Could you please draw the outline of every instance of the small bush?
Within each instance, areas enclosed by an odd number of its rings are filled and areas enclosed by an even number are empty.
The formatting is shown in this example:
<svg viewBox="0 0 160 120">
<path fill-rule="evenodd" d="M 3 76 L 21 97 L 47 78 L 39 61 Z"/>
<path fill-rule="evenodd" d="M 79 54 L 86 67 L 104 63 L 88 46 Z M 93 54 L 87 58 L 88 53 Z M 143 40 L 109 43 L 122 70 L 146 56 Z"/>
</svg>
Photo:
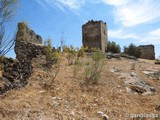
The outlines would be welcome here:
<svg viewBox="0 0 160 120">
<path fill-rule="evenodd" d="M 77 59 L 81 58 L 85 56 L 85 48 L 84 47 L 80 47 L 82 48 L 78 50 L 77 53 Z"/>
<path fill-rule="evenodd" d="M 88 52 L 88 50 L 89 50 L 87 46 L 86 47 L 82 46 L 81 49 L 85 51 L 83 52 Z"/>
<path fill-rule="evenodd" d="M 97 52 L 93 53 L 92 57 L 92 61 L 88 63 L 84 73 L 85 77 L 85 83 L 86 85 L 93 84 L 98 84 L 98 81 L 100 77 L 100 72 L 101 74 L 104 64 L 105 58 L 105 54 L 103 54 L 100 50 Z"/>
<path fill-rule="evenodd" d="M 57 59 L 54 57 L 58 57 L 54 55 L 58 53 L 54 53 L 52 49 L 51 43 L 51 39 L 49 37 L 47 40 L 46 39 L 44 43 L 45 47 L 44 50 L 46 58 L 46 64 L 47 68 L 51 68 L 52 66 L 56 61 L 53 61 Z"/>
<path fill-rule="evenodd" d="M 82 48 L 80 49 L 77 48 L 76 54 L 75 58 L 76 57 L 74 64 L 74 69 L 73 70 L 74 76 L 75 78 L 81 69 L 82 65 L 83 65 L 81 57 L 82 59 L 85 55 L 84 47 L 80 47 Z"/>
<path fill-rule="evenodd" d="M 80 71 L 83 64 L 82 63 L 80 59 L 77 59 L 75 62 L 73 71 L 74 75 L 75 78 L 79 72 Z"/>
<path fill-rule="evenodd" d="M 65 45 L 63 47 L 63 52 L 68 53 L 70 49 L 70 48 Z"/>
<path fill-rule="evenodd" d="M 95 48 L 91 48 L 91 52 L 96 52 L 100 50 L 99 48 L 93 47 Z"/>
</svg>

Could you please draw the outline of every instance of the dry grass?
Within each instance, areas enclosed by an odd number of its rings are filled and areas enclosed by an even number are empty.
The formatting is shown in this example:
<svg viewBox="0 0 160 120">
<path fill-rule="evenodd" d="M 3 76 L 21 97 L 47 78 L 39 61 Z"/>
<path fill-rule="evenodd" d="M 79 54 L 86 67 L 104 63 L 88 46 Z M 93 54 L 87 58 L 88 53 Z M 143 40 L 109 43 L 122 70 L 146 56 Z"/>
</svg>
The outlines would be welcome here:
<svg viewBox="0 0 160 120">
<path fill-rule="evenodd" d="M 98 85 L 85 87 L 83 84 L 83 70 L 79 73 L 77 77 L 73 77 L 73 71 L 74 65 L 68 66 L 67 61 L 64 54 L 60 55 L 62 60 L 59 74 L 57 76 L 54 83 L 54 92 L 42 88 L 41 85 L 42 82 L 48 82 L 45 79 L 46 72 L 37 67 L 34 68 L 34 72 L 31 77 L 29 81 L 29 85 L 22 89 L 14 91 L 9 92 L 3 96 L 0 97 L 0 119 L 13 120 L 23 119 L 27 120 L 31 119 L 36 120 L 40 119 L 45 120 L 66 120 L 70 119 L 75 118 L 75 120 L 100 120 L 103 118 L 96 113 L 99 111 L 101 111 L 105 113 L 109 116 L 110 120 L 131 120 L 125 117 L 126 113 L 131 114 L 138 113 L 136 114 L 145 113 L 152 113 L 156 114 L 160 113 L 154 109 L 156 105 L 160 104 L 160 86 L 160 82 L 152 80 L 146 77 L 141 71 L 146 69 L 150 67 L 160 69 L 151 61 L 140 62 L 136 62 L 135 70 L 131 70 L 131 66 L 134 61 L 125 59 L 121 61 L 114 59 L 108 60 L 105 64 L 105 68 L 102 73 Z M 129 73 L 133 71 L 141 78 L 157 88 L 159 92 L 156 94 L 146 96 L 131 94 L 126 92 L 125 86 L 123 78 L 119 78 L 119 76 L 109 71 L 114 67 L 121 69 L 122 72 Z M 82 61 L 85 62 L 90 58 L 85 57 Z"/>
</svg>

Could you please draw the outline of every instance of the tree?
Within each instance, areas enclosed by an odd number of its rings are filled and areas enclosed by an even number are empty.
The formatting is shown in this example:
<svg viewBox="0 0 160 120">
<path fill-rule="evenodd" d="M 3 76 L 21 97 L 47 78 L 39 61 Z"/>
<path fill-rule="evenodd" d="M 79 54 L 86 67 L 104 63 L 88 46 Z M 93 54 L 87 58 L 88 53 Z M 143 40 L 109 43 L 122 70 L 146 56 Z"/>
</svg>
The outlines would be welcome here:
<svg viewBox="0 0 160 120">
<path fill-rule="evenodd" d="M 127 49 L 127 47 L 123 48 L 125 49 L 124 52 L 125 53 L 131 56 L 134 56 L 138 58 L 141 56 L 141 53 L 137 46 L 132 43 L 131 43 Z"/>
<path fill-rule="evenodd" d="M 9 52 L 13 46 L 15 41 L 15 37 L 14 36 L 11 40 L 9 35 L 6 31 L 6 26 L 9 21 L 13 18 L 15 14 L 14 14 L 16 10 L 18 1 L 16 0 L 0 0 L 0 56 L 4 56 L 7 52 Z"/>
<path fill-rule="evenodd" d="M 112 41 L 113 42 L 108 41 L 107 50 L 107 52 L 118 53 L 120 53 L 120 48 L 121 50 L 120 46 L 121 45 L 119 45 Z"/>
</svg>

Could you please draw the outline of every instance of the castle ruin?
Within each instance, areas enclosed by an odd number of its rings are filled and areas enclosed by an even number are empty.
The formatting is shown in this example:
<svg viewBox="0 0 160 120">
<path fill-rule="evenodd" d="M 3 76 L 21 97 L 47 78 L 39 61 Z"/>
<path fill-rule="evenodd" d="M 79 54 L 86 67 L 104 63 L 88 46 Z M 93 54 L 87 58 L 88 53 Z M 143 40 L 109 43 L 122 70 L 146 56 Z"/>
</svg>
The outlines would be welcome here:
<svg viewBox="0 0 160 120">
<path fill-rule="evenodd" d="M 90 50 L 93 48 L 98 48 L 105 53 L 107 46 L 107 39 L 108 41 L 107 32 L 107 27 L 106 23 L 105 23 L 102 21 L 96 21 L 90 20 L 92 21 L 89 21 L 85 24 L 82 26 L 82 39 L 83 45 L 84 47 L 88 47 L 89 51 Z"/>
<path fill-rule="evenodd" d="M 35 58 L 40 55 L 45 55 L 44 48 L 44 47 L 42 44 L 42 40 L 41 36 L 37 35 L 34 31 L 29 29 L 27 25 L 23 23 L 18 23 L 18 31 L 16 36 L 15 45 L 14 49 L 16 54 L 16 59 L 8 58 L 4 58 L 3 63 L 3 75 L 2 73 L 4 80 L 9 82 L 3 84 L 5 85 L 1 86 L 0 87 L 0 95 L 1 95 L 10 90 L 19 88 L 24 87 L 28 84 L 28 80 L 32 73 L 33 72 L 32 59 Z"/>
<path fill-rule="evenodd" d="M 140 49 L 141 54 L 140 58 L 152 60 L 156 59 L 155 58 L 155 56 L 154 45 L 141 45 L 139 46 L 138 47 L 139 51 Z"/>
</svg>

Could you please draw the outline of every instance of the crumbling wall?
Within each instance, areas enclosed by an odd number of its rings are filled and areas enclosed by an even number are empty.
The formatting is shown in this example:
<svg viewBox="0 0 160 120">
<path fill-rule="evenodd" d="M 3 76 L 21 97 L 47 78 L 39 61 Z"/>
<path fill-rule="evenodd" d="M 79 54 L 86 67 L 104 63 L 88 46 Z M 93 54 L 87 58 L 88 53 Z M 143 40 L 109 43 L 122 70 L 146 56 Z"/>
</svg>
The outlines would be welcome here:
<svg viewBox="0 0 160 120">
<path fill-rule="evenodd" d="M 10 58 L 5 58 L 3 61 L 4 66 L 3 75 L 3 79 L 7 80 L 10 82 L 6 84 L 5 83 L 3 87 L 0 87 L 0 94 L 2 94 L 11 89 L 13 89 L 23 87 L 26 85 L 27 85 L 27 81 L 31 75 L 33 70 L 32 64 L 31 63 L 33 58 L 34 58 L 38 55 L 45 55 L 44 46 L 42 46 L 42 38 L 38 35 L 36 35 L 34 31 L 29 29 L 24 23 L 19 23 L 18 26 L 18 30 L 16 38 L 15 45 L 14 49 L 16 54 L 16 60 L 14 60 Z"/>
<path fill-rule="evenodd" d="M 42 44 L 42 40 L 41 36 L 36 34 L 33 30 L 30 30 L 28 26 L 24 23 L 18 23 L 18 29 L 16 39 L 16 43 L 18 41 L 29 42 L 33 44 Z"/>
<path fill-rule="evenodd" d="M 152 60 L 156 59 L 155 58 L 155 56 L 154 45 L 140 45 L 139 47 L 138 45 L 138 48 L 141 52 L 141 54 L 140 58 Z"/>
<path fill-rule="evenodd" d="M 106 23 L 105 23 L 101 21 L 96 21 L 90 20 L 92 21 L 89 21 L 85 24 L 82 26 L 82 39 L 83 45 L 84 47 L 88 47 L 88 49 L 97 48 L 98 48 L 104 52 L 106 51 L 107 45 L 107 36 Z"/>
</svg>

